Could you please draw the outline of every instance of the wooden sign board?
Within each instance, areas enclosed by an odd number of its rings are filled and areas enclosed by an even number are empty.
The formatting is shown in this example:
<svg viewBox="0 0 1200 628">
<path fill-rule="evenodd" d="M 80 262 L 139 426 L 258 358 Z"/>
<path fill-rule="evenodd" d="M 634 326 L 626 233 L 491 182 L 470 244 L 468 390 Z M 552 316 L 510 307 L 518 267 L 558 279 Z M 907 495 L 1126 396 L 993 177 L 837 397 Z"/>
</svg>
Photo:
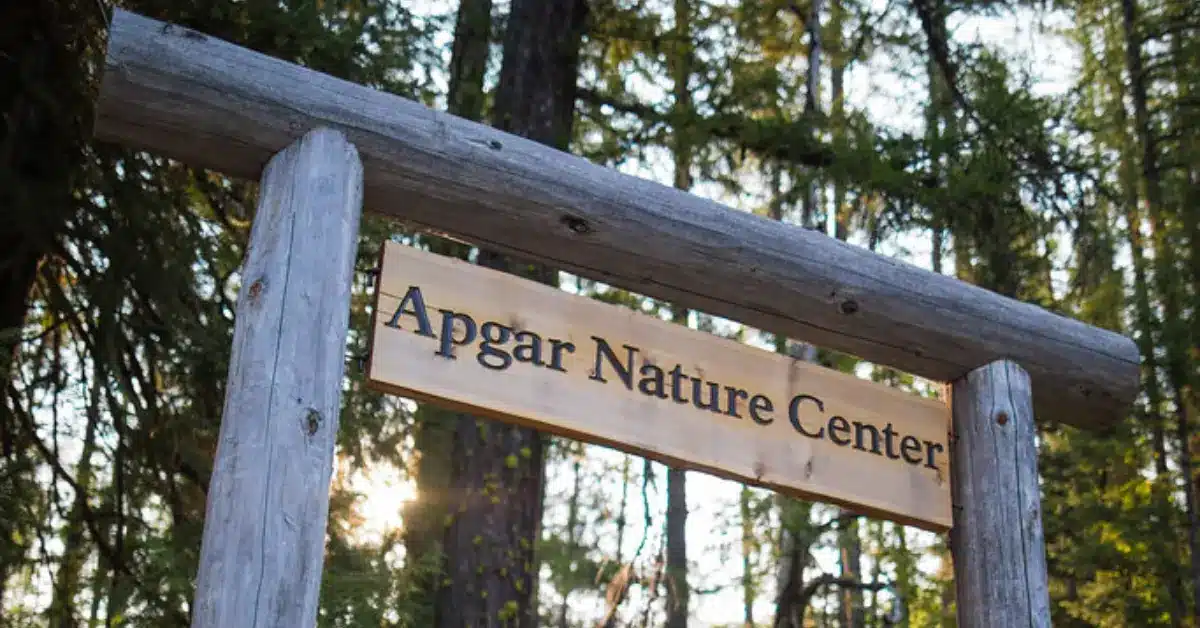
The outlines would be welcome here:
<svg viewBox="0 0 1200 628">
<path fill-rule="evenodd" d="M 655 318 L 651 316 L 389 241 L 383 248 L 366 379 L 372 388 L 643 455 L 651 458 L 807 498 L 835 503 L 857 511 L 942 532 L 952 525 L 948 444 L 950 413 L 947 404 Z"/>
</svg>

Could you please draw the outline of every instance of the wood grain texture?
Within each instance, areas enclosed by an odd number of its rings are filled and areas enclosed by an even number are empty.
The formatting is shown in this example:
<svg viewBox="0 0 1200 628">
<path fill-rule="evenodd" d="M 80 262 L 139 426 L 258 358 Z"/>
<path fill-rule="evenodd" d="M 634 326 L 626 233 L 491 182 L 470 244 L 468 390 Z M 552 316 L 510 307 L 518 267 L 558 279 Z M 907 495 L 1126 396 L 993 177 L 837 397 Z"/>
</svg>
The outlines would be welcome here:
<svg viewBox="0 0 1200 628">
<path fill-rule="evenodd" d="M 265 168 L 239 295 L 227 391 L 208 499 L 192 628 L 258 627 L 289 628 L 315 625 L 323 560 L 332 462 L 340 411 L 353 270 L 361 212 L 362 172 L 358 154 L 339 132 L 318 128 L 274 157 Z"/>
<path fill-rule="evenodd" d="M 373 322 L 367 378 L 372 387 L 595 443 L 801 496 L 842 504 L 856 510 L 934 530 L 945 530 L 951 523 L 948 463 L 949 408 L 945 403 L 675 324 L 658 318 L 450 258 L 390 242 L 385 244 Z M 574 346 L 562 352 L 558 369 L 512 359 L 504 369 L 501 358 L 480 353 L 488 320 L 510 327 L 509 340 L 496 346 L 516 357 L 517 331 L 533 332 L 540 337 L 542 363 L 553 364 L 551 339 Z M 645 375 L 669 373 L 680 366 L 679 399 L 671 388 L 672 375 L 663 375 L 663 387 L 642 389 Z M 598 350 L 597 338 L 602 338 L 633 377 L 623 384 L 620 373 Z M 424 336 L 412 293 L 418 287 L 430 324 Z M 448 337 L 465 341 L 453 349 L 454 359 L 437 355 Z M 798 395 L 812 395 L 797 405 L 796 419 L 808 434 L 792 423 L 788 405 Z M 915 465 L 900 458 L 905 435 L 914 438 L 910 455 Z M 832 442 L 829 426 L 833 420 L 843 420 L 837 436 L 850 444 Z M 471 325 L 446 317 L 444 311 L 470 316 Z M 855 422 L 873 425 L 879 434 L 854 426 Z M 731 398 L 727 386 L 746 392 Z M 863 432 L 861 449 L 855 449 L 859 431 Z M 494 327 L 490 339 L 503 337 Z M 753 401 L 758 394 L 772 403 Z M 476 337 L 466 341 L 473 324 Z M 709 383 L 718 384 L 715 398 Z"/>
<path fill-rule="evenodd" d="M 958 625 L 965 628 L 1019 627 L 1049 628 L 1050 620 L 1046 556 L 1041 514 L 1034 421 L 1029 376 L 1019 365 L 1008 361 L 998 361 L 975 370 L 952 385 L 953 427 L 952 485 L 954 504 L 954 526 L 951 537 L 957 598 Z"/>
<path fill-rule="evenodd" d="M 310 128 L 323 125 L 341 129 L 364 156 L 366 207 L 500 251 L 870 360 L 937 381 L 953 381 L 976 367 L 1003 358 L 1015 359 L 1032 374 L 1041 418 L 1099 428 L 1121 418 L 1137 392 L 1139 353 L 1131 340 L 817 233 L 741 212 L 660 184 L 621 173 L 519 137 L 442 113 L 414 102 L 337 79 L 197 33 L 117 9 L 114 16 L 96 123 L 97 136 L 237 176 L 254 177 L 268 158 Z"/>
</svg>

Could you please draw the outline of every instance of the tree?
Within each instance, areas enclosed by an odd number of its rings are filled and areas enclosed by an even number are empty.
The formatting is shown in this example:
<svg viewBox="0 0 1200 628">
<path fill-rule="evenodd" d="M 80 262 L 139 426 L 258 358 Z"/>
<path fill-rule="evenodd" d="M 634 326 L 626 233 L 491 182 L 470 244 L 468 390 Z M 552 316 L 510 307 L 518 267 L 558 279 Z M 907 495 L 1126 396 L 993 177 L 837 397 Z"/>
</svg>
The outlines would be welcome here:
<svg viewBox="0 0 1200 628">
<path fill-rule="evenodd" d="M 1183 289 L 1178 280 L 1181 271 L 1177 267 L 1176 250 L 1168 232 L 1162 176 L 1159 163 L 1158 140 L 1150 119 L 1146 70 L 1143 64 L 1142 29 L 1136 0 L 1122 0 L 1121 5 L 1136 136 L 1141 149 L 1140 162 L 1147 207 L 1156 243 L 1155 252 L 1156 266 L 1154 276 L 1162 297 L 1164 342 L 1166 346 L 1166 360 L 1167 374 L 1174 393 L 1180 470 L 1184 480 L 1183 484 L 1193 595 L 1193 621 L 1200 624 L 1200 517 L 1196 503 L 1196 482 L 1192 466 L 1191 419 L 1190 414 L 1196 406 L 1193 400 L 1187 398 L 1192 390 L 1192 373 L 1186 364 L 1189 345 L 1187 323 L 1181 308 Z"/>
<path fill-rule="evenodd" d="M 445 529 L 446 578 L 437 598 L 436 626 L 536 626 L 537 563 L 534 552 L 540 529 L 545 436 L 532 429 L 500 424 L 464 415 L 454 425 L 451 518 Z M 579 0 L 532 1 L 517 0 L 512 3 L 506 27 L 503 62 L 491 121 L 497 128 L 558 148 L 567 148 L 573 120 L 579 46 L 585 24 L 586 4 Z M 480 250 L 478 264 L 557 286 L 557 270 L 521 263 L 494 251 Z"/>
<path fill-rule="evenodd" d="M 418 585 L 409 593 L 410 603 L 425 623 L 432 623 L 436 609 L 437 592 L 444 577 L 443 539 L 447 518 L 451 516 L 450 502 L 453 462 L 454 430 L 459 418 L 457 414 L 432 404 L 422 403 L 415 414 L 414 437 L 416 500 L 406 506 L 404 513 L 404 529 L 406 553 L 406 568 Z M 447 108 L 451 114 L 471 120 L 482 120 L 485 111 L 486 97 L 484 84 L 490 51 L 493 9 L 491 0 L 461 0 L 456 17 L 450 63 Z M 462 243 L 421 233 L 420 239 L 427 242 L 431 252 L 465 260 L 469 259 L 472 248 Z"/>
<path fill-rule="evenodd" d="M 672 130 L 672 142 L 674 185 L 676 189 L 689 190 L 692 184 L 693 148 L 693 132 L 688 122 L 695 115 L 692 103 L 691 84 L 694 63 L 692 45 L 692 16 L 693 8 L 691 0 L 674 0 L 674 27 L 671 33 L 673 44 L 669 62 L 673 93 L 672 117 L 675 121 Z M 688 579 L 688 561 L 686 533 L 688 512 L 686 484 L 687 472 L 684 468 L 670 467 L 667 472 L 666 549 L 666 628 L 687 628 L 689 617 L 690 585 Z M 689 312 L 686 308 L 672 307 L 672 318 L 675 323 L 688 325 Z"/>
</svg>

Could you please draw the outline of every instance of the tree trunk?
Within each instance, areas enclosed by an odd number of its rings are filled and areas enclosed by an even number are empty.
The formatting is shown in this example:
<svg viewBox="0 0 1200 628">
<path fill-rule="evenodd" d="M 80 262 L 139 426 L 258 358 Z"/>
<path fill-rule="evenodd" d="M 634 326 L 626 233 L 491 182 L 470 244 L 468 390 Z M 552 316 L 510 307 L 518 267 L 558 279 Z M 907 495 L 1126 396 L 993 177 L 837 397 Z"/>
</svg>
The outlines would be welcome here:
<svg viewBox="0 0 1200 628">
<path fill-rule="evenodd" d="M 462 415 L 455 422 L 452 482 L 457 507 L 446 529 L 444 551 L 446 558 L 446 585 L 438 593 L 434 625 L 452 628 L 491 626 L 533 626 L 537 624 L 537 565 L 534 547 L 539 537 L 543 491 L 544 439 L 537 431 Z M 552 146 L 566 149 L 571 133 L 580 46 L 587 6 L 583 0 L 513 0 L 504 41 L 504 56 L 493 112 L 494 127 Z M 519 262 L 491 251 L 480 251 L 479 264 L 557 285 L 557 271 Z"/>
<path fill-rule="evenodd" d="M 865 536 L 873 550 L 873 558 L 870 569 L 870 578 L 861 580 L 865 584 L 877 587 L 882 580 L 883 562 L 889 558 L 898 566 L 893 555 L 887 548 L 887 532 L 883 521 L 876 521 L 866 520 L 861 524 L 861 528 L 865 528 Z M 876 589 L 870 587 L 864 596 L 864 608 L 870 610 L 870 617 L 874 620 L 879 614 L 880 597 Z M 863 625 L 866 625 L 866 611 L 864 610 Z"/>
<path fill-rule="evenodd" d="M 742 562 L 743 618 L 744 628 L 754 628 L 754 615 L 753 608 L 757 592 L 756 579 L 753 571 L 754 539 L 755 534 L 753 512 L 751 507 L 752 493 L 748 487 L 742 486 L 739 499 L 742 534 L 741 542 Z"/>
<path fill-rule="evenodd" d="M 799 523 L 807 521 L 811 511 L 811 504 L 796 501 L 777 495 L 781 520 L 779 543 L 779 560 L 776 578 L 777 583 L 776 606 L 773 628 L 802 628 L 806 601 L 800 600 L 800 594 L 804 589 L 804 571 L 809 561 L 809 540 L 803 537 Z"/>
<path fill-rule="evenodd" d="M 915 598 L 916 586 L 914 575 L 917 573 L 916 560 L 908 546 L 905 526 L 899 525 L 893 525 L 896 540 L 895 579 L 894 586 L 899 599 L 895 601 L 896 607 L 896 614 L 900 619 L 899 626 L 906 628 L 910 625 L 909 614 L 909 604 Z"/>
<path fill-rule="evenodd" d="M 813 122 L 815 128 L 816 115 L 820 113 L 819 88 L 820 84 L 821 48 L 821 20 L 822 0 L 810 0 L 809 14 L 805 22 L 805 26 L 809 42 L 805 102 L 804 112 Z M 809 174 L 808 186 L 802 206 L 802 225 L 807 228 L 811 228 L 817 218 L 820 202 L 820 187 L 818 175 L 814 171 Z"/>
<path fill-rule="evenodd" d="M 490 49 L 493 5 L 491 0 L 460 0 L 454 32 L 447 99 L 447 109 L 449 113 L 462 118 L 478 121 L 484 118 L 485 99 L 484 85 Z M 471 247 L 460 242 L 423 233 L 422 239 L 429 243 L 431 252 L 464 260 L 468 259 Z M 430 442 L 434 454 L 444 452 L 449 446 L 448 431 L 434 429 L 432 437 L 437 438 L 440 433 L 442 442 Z M 434 463 L 434 468 L 428 469 L 427 480 L 433 483 L 429 488 L 436 490 L 440 488 L 434 474 L 446 476 L 446 470 Z M 431 419 L 445 423 L 454 413 L 430 411 Z M 418 451 L 425 451 L 418 442 Z"/>
<path fill-rule="evenodd" d="M 830 16 L 829 29 L 832 34 L 828 48 L 831 82 L 831 116 L 835 145 L 844 143 L 845 127 L 843 98 L 846 60 L 844 54 L 842 27 L 844 11 L 841 0 L 833 0 L 830 4 Z M 839 567 L 843 580 L 861 580 L 861 544 L 858 520 L 849 520 L 839 527 L 838 541 L 839 549 Z M 863 590 L 857 587 L 839 587 L 839 618 L 841 625 L 850 628 L 862 628 L 865 624 Z M 833 182 L 833 197 L 832 208 L 835 238 L 844 241 L 848 238 L 850 229 L 850 214 L 843 207 L 845 196 L 845 186 L 839 179 Z"/>
<path fill-rule="evenodd" d="M 409 607 L 417 622 L 428 622 L 434 611 L 436 592 L 442 579 L 442 540 L 446 518 L 450 514 L 448 500 L 452 468 L 453 437 L 458 415 L 432 404 L 422 404 L 415 417 L 414 448 L 417 455 L 415 476 L 417 498 L 405 506 L 404 515 L 404 537 L 406 558 L 414 583 Z M 483 112 L 483 90 L 490 40 L 492 1 L 488 0 L 461 0 L 457 17 L 450 67 L 448 110 L 454 115 L 473 120 L 481 119 Z M 431 252 L 467 260 L 471 247 L 453 241 L 429 236 Z"/>
<path fill-rule="evenodd" d="M 831 17 L 829 25 L 832 35 L 829 48 L 831 79 L 831 117 L 834 127 L 835 144 L 844 143 L 844 90 L 845 62 L 841 29 L 844 11 L 841 0 L 833 0 L 830 5 Z M 861 544 L 858 521 L 852 519 L 839 526 L 838 544 L 839 548 L 839 566 L 843 580 L 861 580 Z M 862 628 L 865 624 L 863 590 L 857 587 L 841 587 L 839 593 L 839 617 L 842 625 L 848 628 Z M 849 214 L 844 208 L 845 187 L 841 181 L 835 181 L 833 197 L 834 237 L 845 242 L 849 235 L 850 225 Z"/>
<path fill-rule="evenodd" d="M 666 628 L 685 628 L 688 624 L 688 614 L 689 594 L 686 534 L 687 506 L 686 501 L 686 473 L 685 469 L 669 468 L 667 476 L 668 503 L 666 517 L 666 567 L 667 613 Z"/>
<path fill-rule="evenodd" d="M 1157 141 L 1151 126 L 1147 101 L 1148 88 L 1143 63 L 1142 37 L 1140 33 L 1136 0 L 1122 0 L 1122 14 L 1135 126 L 1142 154 L 1142 173 L 1148 210 L 1155 240 L 1155 280 L 1158 291 L 1162 296 L 1163 318 L 1163 343 L 1166 347 L 1167 373 L 1174 395 L 1177 417 L 1176 439 L 1179 447 L 1179 467 L 1184 480 L 1184 491 L 1193 596 L 1193 620 L 1200 624 L 1200 519 L 1197 512 L 1195 478 L 1192 470 L 1190 412 L 1187 396 L 1191 386 L 1187 354 L 1190 347 L 1185 321 L 1181 317 L 1180 300 L 1183 290 L 1177 277 L 1180 273 L 1173 244 L 1170 240 L 1166 222 Z"/>
<path fill-rule="evenodd" d="M 605 593 L 606 603 L 606 611 L 602 621 L 598 624 L 603 628 L 615 628 L 618 610 L 625 598 L 630 584 L 632 565 L 626 565 L 623 555 L 623 551 L 628 507 L 628 493 L 632 460 L 631 455 L 625 455 L 622 462 L 621 483 L 622 488 L 618 514 L 616 521 L 616 545 L 615 570 Z"/>
<path fill-rule="evenodd" d="M 581 443 L 570 441 L 568 445 L 568 455 L 572 460 L 572 491 L 568 499 L 568 515 L 566 527 L 567 537 L 566 547 L 567 557 L 566 564 L 573 570 L 579 542 L 578 538 L 579 516 L 579 496 L 581 489 L 581 463 L 584 453 Z M 573 589 L 569 588 L 562 592 L 563 600 L 559 610 L 558 628 L 569 628 L 568 616 L 569 606 L 569 599 Z M 572 577 L 567 582 L 575 582 Z"/>
<path fill-rule="evenodd" d="M 845 9 L 841 0 L 833 0 L 830 5 L 830 29 L 833 35 L 830 53 L 831 93 L 831 117 L 834 145 L 840 148 L 846 144 L 846 129 L 844 95 L 844 86 L 847 61 L 843 31 Z M 848 239 L 851 225 L 851 214 L 849 207 L 845 207 L 846 187 L 843 177 L 837 176 L 833 183 L 833 192 L 832 209 L 834 224 L 834 238 L 844 241 Z"/>
<path fill-rule="evenodd" d="M 928 146 L 930 167 L 929 178 L 936 185 L 942 185 L 945 154 L 943 154 L 944 134 L 951 131 L 952 113 L 953 105 L 948 96 L 944 77 L 932 55 L 928 55 L 926 62 L 926 71 L 929 93 L 929 104 L 925 110 L 925 141 Z M 932 245 L 931 262 L 933 272 L 942 273 L 947 220 L 940 212 L 941 203 L 933 203 L 929 206 Z M 932 27 L 936 33 L 945 33 L 945 13 L 941 0 L 931 0 Z"/>
<path fill-rule="evenodd" d="M 94 8 L 74 6 L 72 2 L 12 2 L 0 7 L 0 50 L 8 51 L 0 56 L 0 164 L 0 375 L 6 383 L 10 380 L 13 358 L 28 305 L 28 298 L 41 258 L 52 249 L 68 215 L 74 210 L 74 182 L 83 160 L 84 127 L 91 115 L 85 57 L 95 31 Z M 12 437 L 11 423 L 0 424 L 0 436 Z"/>
<path fill-rule="evenodd" d="M 839 547 L 839 565 L 842 579 L 846 581 L 860 581 L 862 577 L 861 568 L 861 543 L 858 522 L 852 519 L 843 522 L 839 527 L 838 543 Z M 862 589 L 855 587 L 841 587 L 839 601 L 840 610 L 839 615 L 840 623 L 843 628 L 863 628 L 865 621 Z"/>
<path fill-rule="evenodd" d="M 925 111 L 925 140 L 929 147 L 930 159 L 929 181 L 932 185 L 931 190 L 940 190 L 945 184 L 945 173 L 955 156 L 947 147 L 954 147 L 959 134 L 955 105 L 948 79 L 937 62 L 933 49 L 945 42 L 949 36 L 946 22 L 949 13 L 944 0 L 925 0 L 923 7 L 927 10 L 930 23 L 927 34 L 930 50 L 925 61 L 929 93 L 929 104 Z M 932 241 L 932 270 L 940 274 L 944 272 L 944 260 L 947 234 L 952 237 L 951 250 L 954 262 L 953 274 L 960 279 L 970 279 L 972 270 L 970 243 L 966 234 L 952 232 L 950 222 L 953 217 L 945 214 L 946 204 L 935 195 L 928 204 Z"/>
<path fill-rule="evenodd" d="M 673 132 L 674 188 L 688 191 L 692 184 L 691 172 L 693 135 L 690 120 L 694 115 L 689 84 L 692 75 L 691 16 L 691 0 L 674 0 L 674 38 L 675 49 L 670 62 L 673 85 Z M 686 487 L 686 469 L 670 467 L 667 473 L 666 550 L 666 628 L 686 628 L 688 623 L 690 592 L 688 573 L 686 526 L 688 514 Z M 689 312 L 684 308 L 672 307 L 672 320 L 678 324 L 688 325 Z"/>
<path fill-rule="evenodd" d="M 808 564 L 810 539 L 800 538 L 800 528 L 806 527 L 811 513 L 811 504 L 777 495 L 775 499 L 781 519 L 780 529 L 777 543 L 779 560 L 776 570 L 776 606 L 773 624 L 774 628 L 801 628 L 805 609 L 800 603 L 799 593 L 804 589 L 804 571 Z M 774 339 L 775 352 L 808 362 L 816 362 L 817 352 L 814 346 L 806 344 L 789 344 L 787 337 L 776 335 Z M 776 164 L 771 168 L 770 177 L 771 185 L 770 218 L 779 221 L 783 220 L 782 168 Z"/>
<path fill-rule="evenodd" d="M 450 67 L 450 75 L 447 98 L 449 111 L 457 116 L 473 120 L 481 120 L 484 109 L 484 83 L 489 55 L 492 4 L 492 0 L 461 0 L 456 20 Z"/>
<path fill-rule="evenodd" d="M 106 628 L 116 626 L 117 619 L 125 614 L 131 598 L 133 586 L 130 575 L 117 568 L 117 564 L 128 564 L 130 558 L 126 542 L 128 528 L 126 519 L 127 483 L 125 461 L 127 446 L 123 437 L 124 427 L 122 418 L 116 417 L 118 440 L 112 466 L 114 479 L 111 488 L 114 517 L 112 525 L 112 533 L 114 557 L 105 603 Z"/>
<path fill-rule="evenodd" d="M 97 561 L 97 568 L 93 571 L 90 591 L 91 597 L 89 613 L 89 618 L 87 624 L 88 628 L 93 628 L 100 625 L 100 614 L 101 602 L 103 598 L 104 584 L 109 572 L 104 567 L 103 561 Z"/>
<path fill-rule="evenodd" d="M 78 594 L 84 560 L 89 552 L 84 542 L 84 511 L 92 484 L 92 457 L 96 443 L 96 432 L 100 417 L 100 392 L 102 370 L 97 363 L 94 369 L 91 398 L 87 407 L 87 417 L 80 458 L 75 476 L 76 492 L 63 534 L 63 552 L 53 591 L 53 596 L 49 612 L 49 618 L 53 625 L 72 626 L 76 624 L 74 598 Z"/>
<path fill-rule="evenodd" d="M 1158 358 L 1155 351 L 1156 343 L 1154 333 L 1157 321 L 1151 305 L 1142 228 L 1143 217 L 1138 205 L 1136 158 L 1133 153 L 1134 146 L 1122 146 L 1120 168 L 1120 176 L 1131 257 L 1134 273 L 1134 304 L 1135 324 L 1138 331 L 1138 345 L 1143 358 L 1143 389 L 1147 396 L 1147 418 L 1151 421 L 1156 473 L 1163 478 L 1168 474 L 1165 429 L 1165 423 L 1161 414 L 1162 402 L 1162 393 L 1158 378 Z M 1122 130 L 1123 143 L 1132 144 L 1127 141 L 1125 108 L 1123 102 L 1116 107 L 1118 125 Z M 1124 101 L 1124 89 L 1119 92 Z"/>
<path fill-rule="evenodd" d="M 1185 48 L 1185 44 L 1195 45 L 1195 36 L 1177 32 L 1170 38 L 1180 100 L 1175 113 L 1177 131 L 1181 137 L 1181 145 L 1176 152 L 1177 158 L 1183 165 L 1181 188 L 1182 203 L 1179 212 L 1182 217 L 1180 228 L 1190 245 L 1186 256 L 1188 264 L 1187 271 L 1183 273 L 1191 287 L 1190 301 L 1194 304 L 1200 301 L 1200 202 L 1200 140 L 1197 136 L 1200 119 L 1197 110 L 1197 98 L 1195 74 L 1196 51 Z M 1197 556 L 1200 519 L 1195 501 L 1200 490 L 1200 479 L 1195 475 L 1191 462 L 1195 444 L 1190 423 L 1181 422 L 1179 430 L 1180 445 L 1188 463 L 1184 470 L 1192 502 L 1189 531 L 1191 544 L 1195 613 L 1200 619 L 1200 556 Z M 1190 332 L 1190 346 L 1186 352 L 1181 349 L 1181 360 L 1186 364 L 1181 377 L 1189 378 L 1185 404 L 1188 421 L 1194 420 L 1200 411 L 1200 310 L 1194 305 L 1190 309 L 1190 324 L 1188 332 L 1181 332 L 1181 338 Z M 1198 16 L 1183 5 L 1175 5 L 1173 19 L 1181 22 L 1194 19 Z M 1186 290 L 1181 286 L 1183 299 L 1189 299 Z"/>
<path fill-rule="evenodd" d="M 1200 100 L 1197 90 L 1196 62 L 1200 57 L 1200 47 L 1197 47 L 1195 32 L 1200 29 L 1200 16 L 1189 3 L 1169 3 L 1167 11 L 1169 23 L 1178 28 L 1170 35 L 1172 61 L 1178 93 L 1173 120 L 1178 143 L 1175 154 L 1182 167 L 1180 186 L 1182 199 L 1182 232 L 1190 244 L 1188 256 L 1188 275 L 1192 289 L 1192 299 L 1200 299 L 1200 214 L 1200 151 Z M 1192 376 L 1191 407 L 1193 412 L 1200 411 L 1200 359 L 1200 311 L 1191 308 Z"/>
<path fill-rule="evenodd" d="M 1147 264 L 1144 253 L 1146 246 L 1142 229 L 1143 215 L 1139 208 L 1137 158 L 1134 153 L 1136 146 L 1128 132 L 1124 85 L 1118 83 L 1119 100 L 1115 107 L 1121 142 L 1119 171 L 1133 274 L 1134 325 L 1138 332 L 1137 341 L 1142 358 L 1142 389 L 1146 395 L 1145 418 L 1150 424 L 1156 478 L 1166 510 L 1173 510 L 1174 481 L 1168 467 L 1168 455 L 1166 443 L 1166 422 L 1163 413 L 1163 396 L 1159 373 L 1159 362 L 1155 330 L 1159 323 L 1151 303 Z M 1177 565 L 1172 561 L 1165 561 L 1162 567 L 1171 603 L 1172 624 L 1176 626 L 1187 613 L 1183 587 Z M 1172 532 L 1168 546 L 1175 547 L 1177 537 Z"/>
</svg>

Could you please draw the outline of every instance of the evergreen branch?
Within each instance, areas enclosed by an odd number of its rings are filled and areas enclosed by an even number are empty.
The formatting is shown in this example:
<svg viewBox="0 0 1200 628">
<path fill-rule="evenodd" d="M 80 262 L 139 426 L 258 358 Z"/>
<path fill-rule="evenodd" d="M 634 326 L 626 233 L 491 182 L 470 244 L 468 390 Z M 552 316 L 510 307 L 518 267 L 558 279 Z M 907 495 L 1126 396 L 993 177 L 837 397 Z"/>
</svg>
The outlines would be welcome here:
<svg viewBox="0 0 1200 628">
<path fill-rule="evenodd" d="M 951 58 L 948 37 L 945 31 L 944 15 L 940 23 L 935 18 L 935 7 L 930 5 L 931 0 L 912 0 L 912 4 L 921 24 L 922 31 L 926 38 L 929 54 L 941 74 L 955 106 L 976 125 L 984 139 L 998 145 L 1004 144 L 1001 130 L 992 121 L 981 116 L 978 109 L 966 96 L 959 83 L 959 69 Z M 1022 150 L 1014 156 L 1013 161 L 1030 167 L 1035 172 L 1044 172 L 1070 168 L 1060 162 L 1056 162 L 1044 146 L 1027 144 L 1017 137 L 1011 136 L 1006 138 L 1015 141 Z M 1055 177 L 1053 182 L 1059 195 L 1063 195 L 1061 182 Z M 940 2 L 936 8 L 942 8 Z"/>
<path fill-rule="evenodd" d="M 154 388 L 147 375 L 135 359 L 130 361 L 117 361 L 119 375 L 118 379 L 127 395 L 134 395 L 134 390 L 132 384 L 135 379 L 141 390 L 151 392 L 147 395 L 149 402 L 154 400 Z M 185 461 L 177 450 L 172 452 L 168 460 L 157 460 L 161 463 L 167 462 L 171 464 L 163 464 L 161 468 L 168 473 L 175 472 L 196 484 L 207 495 L 209 484 L 208 479 L 197 469 Z M 158 408 L 148 408 L 144 411 L 134 402 L 135 413 L 139 415 L 139 420 L 148 425 L 151 416 L 158 414 Z M 133 355 L 134 351 L 128 339 L 123 338 L 124 350 L 127 355 Z M 110 406 L 115 413 L 118 409 L 112 406 L 115 402 L 110 395 Z M 153 463 L 156 457 L 151 453 L 148 457 Z M 150 452 L 156 451 L 156 447 L 146 447 Z"/>
<path fill-rule="evenodd" d="M 810 124 L 776 118 L 756 119 L 737 114 L 718 114 L 710 117 L 696 115 L 682 124 L 676 121 L 675 127 L 689 127 L 694 132 L 733 142 L 745 150 L 814 168 L 828 168 L 834 164 L 835 156 L 831 147 L 812 138 Z M 631 114 L 648 121 L 664 123 L 672 123 L 670 114 L 660 112 L 643 103 L 626 101 L 588 88 L 579 88 L 577 96 L 584 103 L 594 106 L 609 106 L 622 113 Z"/>
<path fill-rule="evenodd" d="M 118 386 L 125 394 L 139 419 L 150 423 L 148 411 L 135 401 L 137 395 L 132 382 L 136 377 L 144 390 L 153 391 L 150 383 L 140 369 L 131 369 L 129 364 L 117 359 L 115 372 Z M 196 484 L 207 495 L 208 483 L 203 473 L 188 463 L 176 452 L 170 459 L 171 464 L 163 467 L 164 471 L 174 471 Z M 102 360 L 99 347 L 94 336 L 95 331 L 90 332 L 76 316 L 62 319 L 75 333 L 93 360 Z M 50 301 L 58 304 L 61 309 L 69 308 L 69 299 L 58 283 L 48 284 L 47 297 Z M 105 390 L 106 394 L 109 398 L 110 409 L 114 414 L 120 411 L 111 390 Z M 123 338 L 122 348 L 131 355 L 135 354 L 128 340 Z"/>
<path fill-rule="evenodd" d="M 112 568 L 128 577 L 141 591 L 147 601 L 156 600 L 161 601 L 156 593 L 140 578 L 138 574 L 113 547 L 109 545 L 100 528 L 97 515 L 85 498 L 78 502 L 83 520 L 97 547 L 97 551 Z M 45 462 L 50 466 L 56 478 L 67 483 L 78 495 L 84 492 L 75 478 L 64 468 L 60 459 L 54 455 L 50 448 L 39 436 L 33 419 L 21 404 L 19 391 L 11 384 L 7 387 L 13 413 L 19 416 L 26 431 Z M 167 615 L 173 615 L 176 623 L 181 626 L 189 626 L 190 620 L 177 609 L 172 609 Z M 161 603 L 159 607 L 166 609 Z"/>
<path fill-rule="evenodd" d="M 929 0 L 913 0 L 912 5 L 921 23 L 921 27 L 927 41 L 930 55 L 941 73 L 956 105 L 966 114 L 983 127 L 973 108 L 961 90 L 958 84 L 958 73 L 957 68 L 950 58 L 947 35 L 938 28 L 939 23 L 935 21 L 934 9 L 928 4 Z"/>
<path fill-rule="evenodd" d="M 859 31 L 859 36 L 852 45 L 848 47 L 849 53 L 846 60 L 847 67 L 851 62 L 862 58 L 866 45 L 877 32 L 878 25 L 888 16 L 895 6 L 895 0 L 889 0 L 884 9 L 872 20 L 869 23 L 863 16 L 859 16 L 862 21 L 862 25 Z"/>
</svg>

